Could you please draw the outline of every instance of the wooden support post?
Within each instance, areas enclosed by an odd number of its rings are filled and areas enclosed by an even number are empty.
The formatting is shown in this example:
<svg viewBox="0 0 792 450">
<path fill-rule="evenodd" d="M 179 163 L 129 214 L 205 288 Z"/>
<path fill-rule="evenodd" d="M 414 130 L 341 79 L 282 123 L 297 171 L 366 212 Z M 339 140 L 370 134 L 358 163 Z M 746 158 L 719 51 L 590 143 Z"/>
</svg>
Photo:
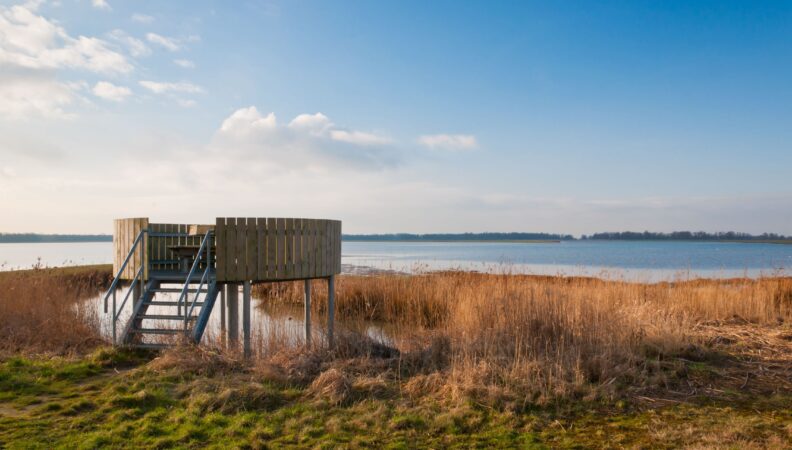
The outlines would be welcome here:
<svg viewBox="0 0 792 450">
<path fill-rule="evenodd" d="M 131 311 L 134 312 L 138 304 L 141 300 L 143 289 L 142 285 L 143 281 L 139 280 L 137 284 L 134 286 L 132 294 L 132 307 Z M 138 329 L 142 328 L 142 319 L 134 319 L 133 328 Z M 133 338 L 133 342 L 139 342 L 141 338 L 140 334 L 136 334 Z M 145 311 L 141 311 L 141 315 L 145 313 Z"/>
<path fill-rule="evenodd" d="M 245 358 L 250 358 L 251 354 L 251 281 L 245 281 L 243 287 L 243 352 Z"/>
<path fill-rule="evenodd" d="M 335 300 L 334 281 L 334 275 L 332 275 L 327 279 L 328 283 L 328 322 L 327 326 L 328 344 L 331 349 L 334 344 L 334 304 Z"/>
<path fill-rule="evenodd" d="M 226 334 L 227 327 L 226 314 L 226 286 L 228 285 L 223 285 L 220 291 L 220 337 L 221 345 L 223 346 L 227 343 Z"/>
<path fill-rule="evenodd" d="M 231 348 L 237 348 L 239 335 L 238 330 L 239 321 L 238 312 L 239 305 L 238 300 L 239 295 L 237 283 L 227 283 L 227 297 L 228 319 L 228 325 L 227 334 L 228 346 Z"/>
<path fill-rule="evenodd" d="M 304 313 L 305 335 L 305 340 L 306 346 L 311 346 L 311 280 L 307 278 L 304 282 Z"/>
</svg>

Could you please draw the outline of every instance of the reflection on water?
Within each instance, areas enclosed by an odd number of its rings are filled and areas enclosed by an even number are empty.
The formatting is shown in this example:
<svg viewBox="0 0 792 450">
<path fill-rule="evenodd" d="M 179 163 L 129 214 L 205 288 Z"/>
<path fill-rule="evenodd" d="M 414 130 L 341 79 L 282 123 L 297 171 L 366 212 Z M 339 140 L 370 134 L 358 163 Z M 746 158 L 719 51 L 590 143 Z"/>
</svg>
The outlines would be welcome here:
<svg viewBox="0 0 792 450">
<path fill-rule="evenodd" d="M 298 346 L 304 344 L 304 313 L 301 305 L 273 305 L 257 298 L 251 298 L 251 333 L 253 345 L 261 345 L 276 344 L 280 346 Z M 339 332 L 346 331 L 364 334 L 376 341 L 388 345 L 392 342 L 391 330 L 386 330 L 385 326 L 368 321 L 343 322 L 336 317 L 335 329 Z M 101 320 L 101 334 L 111 342 L 112 338 L 112 313 L 104 314 L 103 293 L 85 301 L 84 305 Z M 213 309 L 202 342 L 218 342 L 222 341 L 221 324 L 221 303 L 219 295 Z M 326 317 L 313 311 L 311 319 L 312 339 L 314 343 L 322 342 L 326 336 Z M 165 328 L 178 329 L 183 327 L 183 322 L 175 320 L 156 320 L 146 319 L 143 323 L 144 328 Z M 132 313 L 131 297 L 121 312 L 117 327 L 117 335 L 120 340 L 123 329 Z M 148 308 L 147 314 L 156 315 L 175 315 L 176 307 L 153 305 Z M 156 293 L 156 301 L 178 301 L 179 293 Z M 167 342 L 172 336 L 156 336 L 146 335 L 145 342 Z M 240 294 L 239 305 L 239 332 L 241 341 L 242 325 L 242 300 Z M 117 294 L 117 302 L 119 307 L 127 289 L 118 289 Z M 112 312 L 112 297 L 108 301 L 108 310 Z M 192 315 L 199 314 L 197 309 Z"/>
</svg>

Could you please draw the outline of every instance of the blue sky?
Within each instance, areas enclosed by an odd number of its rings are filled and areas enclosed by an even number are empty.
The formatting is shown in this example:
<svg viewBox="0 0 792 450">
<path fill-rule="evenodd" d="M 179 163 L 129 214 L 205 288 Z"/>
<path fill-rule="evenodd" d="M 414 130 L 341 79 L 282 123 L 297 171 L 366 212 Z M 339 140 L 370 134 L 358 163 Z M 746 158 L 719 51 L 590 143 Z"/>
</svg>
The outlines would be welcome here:
<svg viewBox="0 0 792 450">
<path fill-rule="evenodd" d="M 63 0 L 59 2 L 0 2 L 0 204 L 0 231 L 109 232 L 112 217 L 147 216 L 160 221 L 206 222 L 217 216 L 296 216 L 342 218 L 346 232 L 554 231 L 578 234 L 607 230 L 729 230 L 792 233 L 792 57 L 792 2 L 332 2 L 284 1 L 235 3 Z"/>
</svg>

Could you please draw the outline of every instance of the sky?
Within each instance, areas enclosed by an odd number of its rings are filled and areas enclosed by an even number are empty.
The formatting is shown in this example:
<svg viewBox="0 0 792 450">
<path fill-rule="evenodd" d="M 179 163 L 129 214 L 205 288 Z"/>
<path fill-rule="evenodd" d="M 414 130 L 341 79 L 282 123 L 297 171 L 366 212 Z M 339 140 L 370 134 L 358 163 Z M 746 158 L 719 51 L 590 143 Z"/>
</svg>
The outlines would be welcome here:
<svg viewBox="0 0 792 450">
<path fill-rule="evenodd" d="M 113 217 L 149 217 L 152 222 L 212 223 L 215 217 L 302 217 L 342 219 L 345 233 L 528 231 L 578 234 L 622 230 L 688 230 L 792 233 L 792 2 L 696 1 L 539 2 L 507 1 L 269 1 L 251 2 L 62 0 L 0 3 L 0 232 L 111 233 Z"/>
</svg>

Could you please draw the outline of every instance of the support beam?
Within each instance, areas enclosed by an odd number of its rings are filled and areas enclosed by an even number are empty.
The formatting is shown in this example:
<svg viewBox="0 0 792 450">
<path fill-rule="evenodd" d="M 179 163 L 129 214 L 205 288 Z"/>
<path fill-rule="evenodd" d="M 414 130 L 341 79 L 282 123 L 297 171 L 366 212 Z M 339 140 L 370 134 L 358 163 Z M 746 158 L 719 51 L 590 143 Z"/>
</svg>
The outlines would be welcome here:
<svg viewBox="0 0 792 450">
<path fill-rule="evenodd" d="M 133 287 L 132 298 L 132 309 L 133 315 L 138 304 L 141 300 L 143 289 L 142 285 L 143 281 L 141 280 Z M 138 329 L 142 328 L 142 319 L 136 318 L 134 321 L 133 328 Z M 141 337 L 138 333 L 133 336 L 133 342 L 141 342 Z M 141 314 L 146 312 L 144 310 Z"/>
<path fill-rule="evenodd" d="M 311 280 L 307 279 L 304 282 L 304 313 L 305 335 L 305 342 L 306 346 L 311 346 Z"/>
<path fill-rule="evenodd" d="M 243 352 L 245 358 L 250 358 L 251 354 L 251 281 L 245 281 L 243 287 Z"/>
<path fill-rule="evenodd" d="M 228 320 L 227 339 L 229 348 L 235 349 L 238 345 L 239 333 L 239 304 L 238 300 L 239 296 L 238 283 L 227 283 L 227 294 L 226 296 L 228 312 Z"/>
<path fill-rule="evenodd" d="M 328 322 L 327 326 L 328 344 L 331 349 L 334 345 L 334 329 L 335 291 L 334 286 L 335 284 L 334 275 L 332 275 L 327 279 L 328 283 Z"/>
</svg>

